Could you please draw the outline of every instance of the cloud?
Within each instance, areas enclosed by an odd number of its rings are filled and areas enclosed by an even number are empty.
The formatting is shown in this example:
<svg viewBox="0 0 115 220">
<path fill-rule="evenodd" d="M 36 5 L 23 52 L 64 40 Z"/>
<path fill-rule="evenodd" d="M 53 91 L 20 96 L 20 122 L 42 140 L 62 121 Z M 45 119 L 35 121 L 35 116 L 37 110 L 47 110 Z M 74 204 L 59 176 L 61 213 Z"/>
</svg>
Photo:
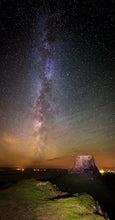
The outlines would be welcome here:
<svg viewBox="0 0 115 220">
<path fill-rule="evenodd" d="M 5 135 L 1 138 L 3 142 L 10 144 L 17 144 L 18 142 L 18 140 L 12 136 L 10 135 Z"/>
<path fill-rule="evenodd" d="M 56 157 L 54 158 L 46 160 L 48 161 L 53 161 L 62 159 L 62 157 Z"/>
</svg>

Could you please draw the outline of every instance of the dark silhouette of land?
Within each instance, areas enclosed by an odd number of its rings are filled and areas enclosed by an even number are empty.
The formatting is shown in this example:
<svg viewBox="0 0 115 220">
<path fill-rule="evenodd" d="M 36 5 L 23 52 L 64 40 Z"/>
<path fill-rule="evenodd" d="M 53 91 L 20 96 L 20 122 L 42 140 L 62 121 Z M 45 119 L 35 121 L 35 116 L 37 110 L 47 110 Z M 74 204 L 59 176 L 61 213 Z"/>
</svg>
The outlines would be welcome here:
<svg viewBox="0 0 115 220">
<path fill-rule="evenodd" d="M 110 220 L 114 220 L 115 218 L 114 208 L 115 200 L 115 175 L 113 174 L 106 174 L 102 176 L 87 176 L 76 174 L 65 174 L 67 175 L 60 176 L 53 179 L 52 179 L 51 183 L 56 184 L 58 188 L 62 191 L 70 193 L 70 194 L 87 192 L 89 194 L 97 201 L 98 201 L 103 211 L 107 213 L 110 219 Z"/>
<path fill-rule="evenodd" d="M 23 171 L 15 171 L 11 170 L 7 171 L 1 171 L 0 174 L 0 190 L 3 190 L 7 188 L 11 187 L 17 183 L 18 182 L 24 179 L 28 179 L 35 178 L 36 180 L 49 181 L 54 184 L 56 184 L 59 189 L 63 192 L 65 192 L 69 193 L 70 198 L 74 193 L 81 193 L 85 192 L 91 195 L 95 200 L 99 202 L 99 204 L 104 212 L 107 212 L 108 216 L 109 216 L 110 220 L 114 220 L 115 218 L 114 209 L 115 199 L 115 187 L 114 189 L 115 183 L 115 174 L 106 174 L 102 176 L 99 177 L 91 175 L 92 176 L 88 176 L 76 174 L 68 174 L 67 170 L 55 169 L 50 169 L 43 171 L 35 172 L 31 170 Z"/>
</svg>

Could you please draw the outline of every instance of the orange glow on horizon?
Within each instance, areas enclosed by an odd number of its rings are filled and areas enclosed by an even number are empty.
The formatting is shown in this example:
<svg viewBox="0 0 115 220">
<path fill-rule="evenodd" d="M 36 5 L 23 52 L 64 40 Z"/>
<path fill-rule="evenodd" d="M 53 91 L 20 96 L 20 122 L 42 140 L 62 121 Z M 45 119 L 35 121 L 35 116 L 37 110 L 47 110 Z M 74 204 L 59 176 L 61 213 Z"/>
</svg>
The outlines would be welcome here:
<svg viewBox="0 0 115 220">
<path fill-rule="evenodd" d="M 104 174 L 105 171 L 101 169 L 101 170 L 98 171 L 102 174 Z"/>
</svg>

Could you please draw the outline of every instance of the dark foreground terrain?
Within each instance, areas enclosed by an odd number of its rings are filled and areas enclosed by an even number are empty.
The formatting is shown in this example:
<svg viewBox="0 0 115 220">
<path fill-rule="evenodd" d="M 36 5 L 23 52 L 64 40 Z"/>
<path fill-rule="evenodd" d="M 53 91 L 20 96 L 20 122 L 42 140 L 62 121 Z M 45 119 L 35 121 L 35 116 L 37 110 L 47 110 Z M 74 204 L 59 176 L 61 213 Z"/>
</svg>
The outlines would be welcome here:
<svg viewBox="0 0 115 220">
<path fill-rule="evenodd" d="M 114 220 L 115 218 L 114 203 L 115 205 L 115 175 L 113 174 L 106 174 L 102 176 L 98 177 L 85 176 L 74 174 L 69 174 L 54 178 L 52 181 L 52 183 L 57 185 L 60 190 L 63 191 L 73 194 L 77 192 L 77 193 L 81 193 L 85 192 L 92 196 L 97 201 L 98 201 L 103 211 L 107 212 L 108 216 L 109 216 L 110 220 Z"/>
<path fill-rule="evenodd" d="M 54 220 L 61 219 L 65 220 L 70 219 L 75 220 L 73 219 L 94 220 L 104 220 L 104 213 L 100 213 L 100 209 L 98 205 L 91 196 L 85 193 L 81 194 L 76 193 L 76 194 L 71 195 L 67 193 L 63 193 L 58 190 L 57 187 L 48 182 L 49 181 L 43 182 L 37 181 L 34 179 L 24 180 L 19 182 L 14 186 L 7 189 L 1 191 L 0 196 L 0 220 L 14 220 L 12 219 L 20 220 Z"/>
<path fill-rule="evenodd" d="M 12 172 L 0 172 L 0 220 L 18 219 L 22 220 L 37 219 L 45 220 L 49 219 L 82 219 L 87 220 L 100 219 L 107 219 L 106 212 L 111 220 L 115 219 L 114 211 L 115 195 L 114 187 L 115 183 L 115 175 L 106 175 L 99 178 L 90 177 L 82 176 L 74 174 L 69 175 L 64 171 L 33 172 Z M 100 210 L 99 204 L 102 208 Z M 56 184 L 56 186 L 53 185 Z"/>
</svg>

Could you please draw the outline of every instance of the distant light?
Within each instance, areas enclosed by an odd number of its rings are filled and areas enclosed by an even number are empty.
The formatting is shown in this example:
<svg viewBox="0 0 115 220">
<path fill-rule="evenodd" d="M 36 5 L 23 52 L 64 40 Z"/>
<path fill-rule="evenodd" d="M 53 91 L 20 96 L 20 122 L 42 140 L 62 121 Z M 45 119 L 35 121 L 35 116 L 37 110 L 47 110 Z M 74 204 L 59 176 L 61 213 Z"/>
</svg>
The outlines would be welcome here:
<svg viewBox="0 0 115 220">
<path fill-rule="evenodd" d="M 99 169 L 99 171 L 102 175 L 105 171 L 101 169 L 100 171 Z"/>
<path fill-rule="evenodd" d="M 23 171 L 24 171 L 24 168 L 20 169 Z"/>
<path fill-rule="evenodd" d="M 15 169 L 18 171 L 19 171 L 22 169 L 20 168 Z"/>
<path fill-rule="evenodd" d="M 40 169 L 38 168 L 34 168 L 33 171 L 38 171 L 39 173 Z"/>
<path fill-rule="evenodd" d="M 107 170 L 107 173 L 114 173 L 115 175 L 115 171 L 113 170 Z"/>
</svg>

